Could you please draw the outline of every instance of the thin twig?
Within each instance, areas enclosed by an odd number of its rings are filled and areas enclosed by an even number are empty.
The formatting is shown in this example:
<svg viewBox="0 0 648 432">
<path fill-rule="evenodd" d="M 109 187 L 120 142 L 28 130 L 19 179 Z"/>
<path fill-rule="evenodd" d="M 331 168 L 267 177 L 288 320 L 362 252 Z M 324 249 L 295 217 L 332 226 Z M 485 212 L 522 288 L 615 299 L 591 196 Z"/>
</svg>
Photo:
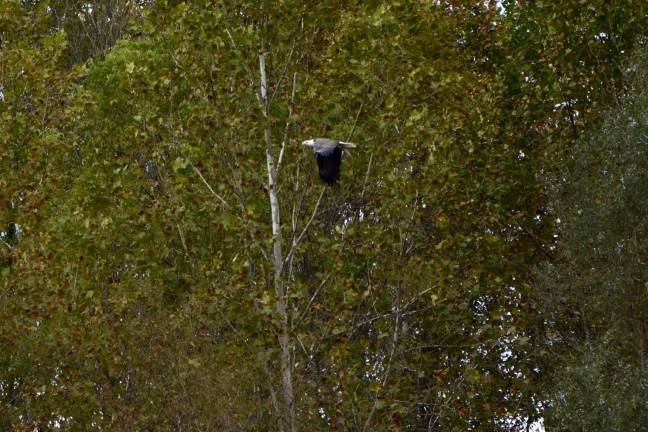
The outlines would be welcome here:
<svg viewBox="0 0 648 432">
<path fill-rule="evenodd" d="M 239 46 L 235 40 L 229 28 L 229 17 L 226 13 L 226 23 L 225 30 L 232 44 L 240 56 L 243 57 L 241 50 Z M 244 60 L 243 63 L 244 67 L 249 76 L 249 80 L 253 88 L 255 88 L 256 84 L 253 73 L 248 64 Z M 261 101 L 260 96 L 255 90 L 254 92 L 255 96 L 260 103 Z M 225 12 L 226 10 L 225 3 L 222 1 L 222 7 Z"/>
<path fill-rule="evenodd" d="M 214 196 L 222 202 L 225 206 L 229 208 L 231 207 L 221 196 L 217 194 L 202 175 L 198 169 L 198 168 L 192 165 L 192 167 L 199 176 L 205 185 Z M 262 255 L 266 260 L 271 261 L 269 257 L 263 248 L 257 243 L 255 238 L 253 232 L 248 228 L 249 235 L 256 246 Z M 248 225 L 244 218 L 240 216 L 237 217 L 244 227 L 248 227 Z M 244 206 L 243 201 L 239 203 L 242 212 L 244 215 Z M 238 197 L 236 193 L 233 194 Z"/>
<path fill-rule="evenodd" d="M 272 104 L 276 97 L 281 87 L 281 85 L 287 74 L 288 69 L 297 44 L 297 33 L 293 40 L 289 55 L 280 77 L 279 78 L 276 85 L 274 90 L 270 98 L 270 104 Z M 302 34 L 303 32 L 303 17 L 301 17 L 297 32 L 301 29 Z M 299 62 L 303 57 L 304 53 L 303 52 L 299 58 Z"/>
<path fill-rule="evenodd" d="M 194 172 L 196 172 L 205 185 L 213 195 L 227 207 L 231 207 L 230 206 L 221 196 L 216 193 L 203 176 L 200 171 L 196 166 L 192 165 Z"/>
<path fill-rule="evenodd" d="M 301 201 L 294 200 L 293 205 L 291 221 L 291 227 L 293 232 L 293 236 L 295 236 L 297 231 L 297 219 L 298 203 L 299 203 L 301 207 Z M 302 201 L 303 199 L 303 194 L 302 196 Z"/>
<path fill-rule="evenodd" d="M 476 343 L 462 344 L 430 344 L 420 345 L 403 351 L 407 353 L 427 349 L 437 348 L 439 349 L 444 348 L 442 349 L 453 348 L 471 348 L 479 346 L 487 345 L 487 342 L 474 342 Z"/>
<path fill-rule="evenodd" d="M 184 235 L 181 228 L 179 224 L 177 224 L 177 230 L 178 230 L 181 242 L 182 245 L 185 252 L 186 253 L 188 253 L 188 249 L 186 244 Z"/>
<path fill-rule="evenodd" d="M 289 252 L 286 256 L 282 265 L 282 267 L 287 263 L 293 254 L 297 246 L 300 244 L 308 229 L 312 223 L 316 215 L 323 196 L 326 190 L 326 186 L 324 186 L 317 201 L 316 205 L 310 217 L 310 218 L 297 239 L 293 241 L 291 248 Z"/>
<path fill-rule="evenodd" d="M 428 288 L 420 292 L 413 296 L 413 297 L 404 307 L 404 309 L 408 309 L 411 306 L 421 297 L 425 294 L 432 290 L 432 288 Z"/>
<path fill-rule="evenodd" d="M 301 322 L 305 317 L 312 304 L 322 288 L 327 283 L 331 276 L 330 273 L 320 284 L 313 295 L 311 297 L 308 303 L 300 315 L 295 323 L 294 322 L 293 328 L 299 325 Z"/>
<path fill-rule="evenodd" d="M 386 313 L 383 313 L 367 319 L 356 324 L 353 324 L 353 328 L 359 328 L 366 324 L 372 323 L 372 322 L 392 316 L 395 312 L 390 312 Z M 423 312 L 430 309 L 430 307 L 426 307 L 424 308 L 415 310 L 407 312 L 401 314 L 402 317 L 408 316 Z"/>
<path fill-rule="evenodd" d="M 294 40 L 292 46 L 285 65 L 281 75 L 278 80 L 274 90 L 271 95 L 269 99 L 270 106 L 274 101 L 284 79 L 291 61 L 294 51 L 296 42 Z"/>
<path fill-rule="evenodd" d="M 367 169 L 365 177 L 361 194 L 361 198 L 365 197 L 364 196 L 365 190 L 368 180 L 371 168 L 372 167 L 373 153 L 371 153 L 369 160 Z"/>
<path fill-rule="evenodd" d="M 14 250 L 14 247 L 12 246 L 4 240 L 1 238 L 0 237 L 0 242 L 6 246 L 9 250 Z"/>
<path fill-rule="evenodd" d="M 291 222 L 292 235 L 294 239 L 297 231 L 297 213 L 303 202 L 304 198 L 304 194 L 302 194 L 299 200 L 296 200 L 293 202 L 293 206 Z M 288 263 L 288 280 L 291 284 L 294 280 L 293 273 L 294 266 L 293 265 L 294 259 L 294 255 L 292 255 Z M 297 197 L 300 185 L 300 181 L 294 182 L 294 187 L 293 196 Z M 297 164 L 297 173 L 296 178 L 299 179 L 300 166 Z"/>
<path fill-rule="evenodd" d="M 439 408 L 438 414 L 433 413 L 430 415 L 430 419 L 428 423 L 428 431 L 432 431 L 435 426 L 441 417 L 442 410 L 448 408 L 450 403 L 454 400 L 455 395 L 459 388 L 462 384 L 464 380 L 463 375 L 457 378 L 456 378 L 453 384 L 451 392 L 446 399 L 446 401 L 442 404 L 440 410 Z M 434 419 L 434 422 L 431 420 Z"/>
<path fill-rule="evenodd" d="M 536 236 L 533 232 L 529 230 L 517 220 L 520 229 L 521 229 L 529 236 L 536 247 L 539 250 L 548 258 L 550 262 L 554 262 L 555 258 L 544 246 L 541 239 Z"/>
<path fill-rule="evenodd" d="M 347 141 L 350 141 L 355 131 L 359 117 L 363 109 L 364 105 L 364 100 L 363 100 L 358 110 L 355 118 L 354 123 L 347 139 Z"/>
<path fill-rule="evenodd" d="M 280 151 L 277 163 L 276 172 L 278 176 L 283 159 L 286 146 L 288 139 L 288 134 L 291 123 L 293 112 L 294 101 L 296 92 L 297 75 L 296 71 L 293 75 L 293 79 L 291 95 L 291 99 L 289 107 L 288 117 L 286 123 Z"/>
</svg>

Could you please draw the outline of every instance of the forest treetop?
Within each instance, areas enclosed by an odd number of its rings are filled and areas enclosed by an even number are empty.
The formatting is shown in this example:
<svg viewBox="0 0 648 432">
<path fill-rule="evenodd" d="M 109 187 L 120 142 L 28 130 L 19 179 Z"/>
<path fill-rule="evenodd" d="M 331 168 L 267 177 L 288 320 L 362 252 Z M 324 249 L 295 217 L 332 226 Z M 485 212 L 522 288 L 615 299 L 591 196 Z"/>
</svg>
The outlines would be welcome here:
<svg viewBox="0 0 648 432">
<path fill-rule="evenodd" d="M 461 431 L 520 430 L 539 419 L 556 394 L 578 393 L 579 373 L 592 371 L 581 382 L 606 374 L 605 359 L 617 359 L 610 376 L 630 370 L 641 376 L 646 345 L 642 215 L 643 165 L 630 163 L 645 145 L 643 129 L 622 124 L 631 115 L 642 128 L 646 111 L 640 96 L 624 105 L 631 94 L 644 95 L 627 69 L 643 71 L 648 12 L 643 1 L 480 2 L 278 1 L 0 1 L 0 430 L 428 430 Z M 338 189 L 322 189 L 314 160 L 300 142 L 322 135 L 360 144 L 345 161 Z M 582 405 L 565 403 L 546 419 L 568 430 Z M 617 403 L 614 418 L 631 419 L 639 405 Z M 599 368 L 581 368 L 591 352 Z M 624 244 L 624 266 L 614 253 Z M 615 177 L 596 177 L 602 166 Z M 619 139 L 606 146 L 607 130 Z M 646 388 L 626 384 L 638 396 Z M 608 385 L 609 401 L 619 401 Z"/>
</svg>

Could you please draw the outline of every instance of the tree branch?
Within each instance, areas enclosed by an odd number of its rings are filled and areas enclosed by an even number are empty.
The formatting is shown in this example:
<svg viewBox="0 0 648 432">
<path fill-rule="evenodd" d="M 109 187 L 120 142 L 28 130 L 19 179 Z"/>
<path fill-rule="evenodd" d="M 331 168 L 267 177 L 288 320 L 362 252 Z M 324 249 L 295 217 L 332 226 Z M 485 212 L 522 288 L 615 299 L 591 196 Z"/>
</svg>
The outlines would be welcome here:
<svg viewBox="0 0 648 432">
<path fill-rule="evenodd" d="M 9 250 L 14 250 L 14 247 L 1 238 L 0 237 L 0 242 L 6 246 Z"/>
<path fill-rule="evenodd" d="M 291 48 L 287 59 L 280 77 L 270 99 L 270 105 L 274 101 L 281 87 L 281 85 L 287 74 L 288 69 L 297 44 L 297 35 L 295 35 L 294 39 L 293 37 Z M 304 22 L 303 16 L 300 20 L 299 27 L 297 32 L 301 31 L 303 34 Z M 299 59 L 299 60 L 303 59 L 303 51 Z"/>
<path fill-rule="evenodd" d="M 291 98 L 289 108 L 288 116 L 285 128 L 280 151 L 277 163 L 276 172 L 278 176 L 280 169 L 282 163 L 287 142 L 288 134 L 292 119 L 294 102 L 296 91 L 297 74 L 296 71 L 293 75 Z"/>
<path fill-rule="evenodd" d="M 361 194 L 361 198 L 363 198 L 368 180 L 372 164 L 373 154 L 374 153 L 371 153 L 367 168 L 362 190 Z"/>
<path fill-rule="evenodd" d="M 225 30 L 233 46 L 241 57 L 242 59 L 242 54 L 241 50 L 239 46 L 235 40 L 230 30 L 229 25 L 229 16 L 227 12 L 226 6 L 224 1 L 221 1 L 221 6 L 223 11 L 225 11 L 226 23 Z M 247 62 L 243 61 L 243 65 L 249 76 L 250 82 L 254 88 L 255 82 L 254 75 Z M 255 90 L 254 93 L 257 100 L 261 102 L 259 95 Z"/>
<path fill-rule="evenodd" d="M 215 197 L 227 207 L 230 207 L 226 200 L 223 199 L 220 195 L 216 193 L 203 176 L 200 171 L 196 166 L 192 165 L 193 171 L 197 174 L 208 189 L 214 196 Z"/>
<path fill-rule="evenodd" d="M 179 235 L 185 254 L 188 254 L 188 250 L 185 239 L 184 234 L 179 224 L 176 224 Z"/>
<path fill-rule="evenodd" d="M 286 256 L 283 262 L 282 267 L 287 263 L 293 254 L 297 246 L 300 244 L 308 229 L 312 223 L 316 215 L 323 196 L 326 190 L 326 186 L 324 186 L 317 201 L 316 205 L 307 223 L 297 239 L 293 239 L 293 243 L 289 252 Z"/>
<path fill-rule="evenodd" d="M 355 131 L 359 117 L 363 109 L 364 105 L 364 101 L 363 99 L 359 108 L 355 118 L 354 123 L 347 139 L 347 141 L 350 141 Z"/>
<path fill-rule="evenodd" d="M 311 297 L 308 303 L 294 324 L 293 327 L 294 328 L 300 324 L 301 322 L 305 317 L 312 304 L 320 291 L 323 287 L 328 281 L 330 279 L 331 275 L 330 274 L 326 276 L 326 277 L 320 284 L 313 295 Z"/>
<path fill-rule="evenodd" d="M 248 229 L 248 232 L 252 240 L 264 258 L 268 261 L 272 262 L 265 251 L 256 241 L 253 233 L 248 227 L 248 225 L 244 219 L 244 216 L 237 216 L 237 217 L 243 226 Z M 223 203 L 226 207 L 231 208 L 231 207 L 221 196 L 217 194 L 202 175 L 198 168 L 192 165 L 192 167 L 199 176 L 205 185 L 212 194 Z M 243 215 L 245 215 L 243 202 L 239 202 L 240 207 Z M 235 192 L 233 196 L 237 196 Z"/>
</svg>

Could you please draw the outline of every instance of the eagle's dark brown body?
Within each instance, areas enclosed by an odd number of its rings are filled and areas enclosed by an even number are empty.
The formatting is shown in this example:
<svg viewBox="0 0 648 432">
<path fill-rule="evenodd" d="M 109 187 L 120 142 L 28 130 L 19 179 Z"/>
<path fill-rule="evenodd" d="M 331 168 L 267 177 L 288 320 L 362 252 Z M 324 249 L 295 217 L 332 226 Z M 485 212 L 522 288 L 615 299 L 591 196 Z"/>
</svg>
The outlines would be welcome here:
<svg viewBox="0 0 648 432">
<path fill-rule="evenodd" d="M 338 182 L 340 175 L 340 169 L 343 149 L 350 148 L 354 148 L 356 144 L 325 138 L 319 138 L 303 141 L 303 145 L 312 147 L 316 157 L 319 170 L 319 175 L 323 182 L 329 185 L 334 185 Z"/>
</svg>

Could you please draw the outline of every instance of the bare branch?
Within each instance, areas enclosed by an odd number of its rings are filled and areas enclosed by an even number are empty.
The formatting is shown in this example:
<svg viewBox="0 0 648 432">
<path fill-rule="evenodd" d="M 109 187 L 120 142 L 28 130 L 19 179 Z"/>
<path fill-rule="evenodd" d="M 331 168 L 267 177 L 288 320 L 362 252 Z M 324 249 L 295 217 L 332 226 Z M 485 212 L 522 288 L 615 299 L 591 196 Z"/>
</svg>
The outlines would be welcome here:
<svg viewBox="0 0 648 432">
<path fill-rule="evenodd" d="M 457 391 L 458 391 L 460 386 L 462 385 L 464 380 L 464 376 L 462 374 L 460 377 L 456 378 L 451 389 L 450 394 L 446 397 L 446 401 L 442 404 L 439 410 L 437 415 L 431 415 L 428 424 L 428 431 L 432 431 L 437 423 L 441 417 L 442 410 L 447 409 L 452 401 L 453 401 Z M 434 419 L 434 422 L 431 421 Z"/>
<path fill-rule="evenodd" d="M 216 193 L 203 176 L 200 171 L 196 166 L 192 165 L 194 172 L 196 172 L 202 181 L 209 190 L 214 196 L 215 197 L 227 207 L 230 207 L 226 200 L 223 199 L 220 195 Z"/>
<path fill-rule="evenodd" d="M 320 284 L 313 295 L 311 297 L 308 303 L 296 321 L 293 326 L 293 328 L 299 325 L 301 322 L 305 317 L 312 304 L 322 288 L 327 283 L 331 276 L 330 274 L 326 276 L 326 277 Z"/>
<path fill-rule="evenodd" d="M 297 33 L 293 39 L 291 49 L 285 64 L 283 70 L 271 97 L 270 96 L 270 106 L 275 99 L 281 87 L 281 85 L 287 74 L 288 69 L 297 44 Z M 304 23 L 303 17 L 301 17 L 297 32 L 303 33 Z M 303 52 L 299 58 L 299 62 L 303 57 L 304 53 Z"/>
<path fill-rule="evenodd" d="M 405 350 L 403 351 L 407 353 L 427 349 L 436 348 L 440 349 L 455 348 L 470 348 L 487 345 L 487 342 L 474 342 L 476 343 L 462 344 L 429 344 L 419 345 Z"/>
<path fill-rule="evenodd" d="M 0 242 L 6 246 L 9 250 L 14 250 L 14 247 L 1 238 L 0 237 Z"/>
<path fill-rule="evenodd" d="M 317 201 L 314 209 L 307 223 L 303 229 L 299 236 L 296 240 L 294 238 L 291 248 L 289 252 L 286 256 L 282 265 L 282 267 L 287 263 L 292 256 L 297 247 L 303 239 L 308 229 L 312 223 L 316 215 L 323 196 L 326 190 L 326 186 L 324 186 Z"/>
<path fill-rule="evenodd" d="M 372 317 L 352 325 L 354 330 L 372 322 L 387 318 L 395 314 L 395 312 L 388 312 L 386 313 L 380 313 Z M 424 312 L 430 309 L 430 307 L 424 307 L 424 308 L 411 311 L 403 313 L 401 313 L 401 317 L 404 317 L 413 315 Z M 400 308 L 403 309 L 405 308 Z"/>
<path fill-rule="evenodd" d="M 296 71 L 293 75 L 291 98 L 290 102 L 288 115 L 285 128 L 280 151 L 277 163 L 276 172 L 278 176 L 280 169 L 282 163 L 287 142 L 288 142 L 288 134 L 291 123 L 293 112 L 294 101 L 296 92 L 297 74 Z"/>
<path fill-rule="evenodd" d="M 293 205 L 291 221 L 292 236 L 295 238 L 297 231 L 297 215 L 303 203 L 305 194 L 301 194 L 300 198 L 293 201 Z M 294 279 L 293 270 L 294 255 L 292 255 L 288 262 L 288 281 L 292 283 Z M 293 183 L 293 196 L 295 197 L 299 196 L 300 181 L 298 180 Z M 298 164 L 296 179 L 300 178 L 299 174 L 300 168 Z"/>
<path fill-rule="evenodd" d="M 291 221 L 291 225 L 293 233 L 293 236 L 295 236 L 297 231 L 297 218 L 298 202 L 296 199 L 293 203 L 293 207 Z M 301 203 L 299 200 L 299 204 L 301 205 Z M 303 197 L 302 195 L 302 199 L 303 201 Z"/>
<path fill-rule="evenodd" d="M 269 104 L 271 105 L 274 101 L 279 90 L 281 86 L 281 84 L 287 73 L 288 67 L 292 58 L 294 52 L 295 46 L 295 41 L 293 41 L 293 45 L 292 46 L 282 73 L 271 96 L 269 100 Z"/>
<path fill-rule="evenodd" d="M 250 236 L 252 240 L 264 258 L 269 261 L 272 262 L 272 261 L 267 254 L 263 248 L 257 243 L 253 233 L 249 228 L 245 220 L 240 215 L 236 218 L 239 219 L 243 226 L 247 228 Z M 197 173 L 205 185 L 212 194 L 227 207 L 232 208 L 221 196 L 217 194 L 202 175 L 198 168 L 192 165 L 193 170 Z M 244 209 L 244 205 L 242 201 L 238 203 L 243 214 L 245 214 Z M 233 194 L 237 197 L 236 193 Z M 183 243 L 184 246 L 184 240 Z"/>
<path fill-rule="evenodd" d="M 352 138 L 356 128 L 359 117 L 364 106 L 364 100 L 363 100 L 359 108 L 355 118 L 354 123 L 347 139 L 347 141 L 351 141 L 351 137 Z"/>
<path fill-rule="evenodd" d="M 181 242 L 182 245 L 185 252 L 186 253 L 188 253 L 188 249 L 186 244 L 184 235 L 182 230 L 179 224 L 177 224 L 177 228 Z"/>
<path fill-rule="evenodd" d="M 241 57 L 243 57 L 241 50 L 239 46 L 233 36 L 230 30 L 229 25 L 229 17 L 227 17 L 226 23 L 225 30 L 233 46 Z M 242 62 L 247 73 L 248 73 L 250 82 L 253 88 L 255 87 L 255 82 L 254 75 L 251 70 L 247 63 L 243 60 Z M 261 102 L 259 95 L 255 89 L 254 93 L 257 100 Z M 223 11 L 227 11 L 224 0 L 221 3 Z"/>
<path fill-rule="evenodd" d="M 368 180 L 372 164 L 373 154 L 372 152 L 369 159 L 369 160 L 367 169 L 365 177 L 361 194 L 361 198 L 365 197 L 364 196 L 365 190 Z"/>
</svg>

